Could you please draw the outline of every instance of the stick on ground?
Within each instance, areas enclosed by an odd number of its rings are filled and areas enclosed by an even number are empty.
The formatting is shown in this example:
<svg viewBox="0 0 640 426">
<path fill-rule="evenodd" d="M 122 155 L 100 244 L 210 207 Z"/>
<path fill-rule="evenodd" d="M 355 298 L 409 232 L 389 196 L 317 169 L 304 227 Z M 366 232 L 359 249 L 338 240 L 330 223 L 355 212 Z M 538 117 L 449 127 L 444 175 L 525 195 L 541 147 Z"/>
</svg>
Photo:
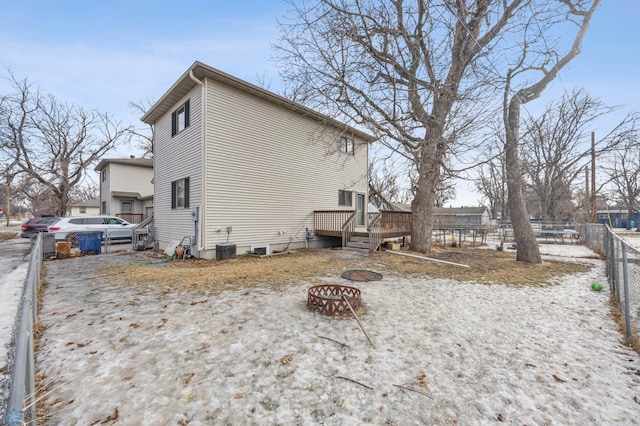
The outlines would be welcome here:
<svg viewBox="0 0 640 426">
<path fill-rule="evenodd" d="M 465 264 L 461 264 L 453 262 L 436 259 L 428 257 L 415 255 L 407 253 L 398 252 L 398 251 L 387 250 L 386 253 L 389 253 L 404 256 L 421 259 L 436 262 L 447 264 L 455 266 L 469 268 L 470 266 Z"/>
<path fill-rule="evenodd" d="M 341 345 L 344 347 L 351 348 L 348 344 L 344 343 L 341 342 L 327 337 L 321 336 L 317 336 L 320 338 L 328 340 Z"/>
<path fill-rule="evenodd" d="M 337 375 L 333 377 L 336 378 L 346 380 L 372 390 L 374 389 L 374 388 L 364 384 L 352 379 L 342 376 Z"/>
<path fill-rule="evenodd" d="M 348 300 L 347 296 L 343 294 L 342 296 L 343 298 L 357 322 L 363 332 L 367 338 L 371 346 L 371 347 L 375 349 L 375 346 L 369 337 L 359 320 L 349 301 Z"/>
<path fill-rule="evenodd" d="M 399 388 L 417 393 L 432 399 L 434 398 L 430 395 L 424 392 L 414 389 L 401 385 L 393 384 L 393 386 L 395 386 Z"/>
</svg>

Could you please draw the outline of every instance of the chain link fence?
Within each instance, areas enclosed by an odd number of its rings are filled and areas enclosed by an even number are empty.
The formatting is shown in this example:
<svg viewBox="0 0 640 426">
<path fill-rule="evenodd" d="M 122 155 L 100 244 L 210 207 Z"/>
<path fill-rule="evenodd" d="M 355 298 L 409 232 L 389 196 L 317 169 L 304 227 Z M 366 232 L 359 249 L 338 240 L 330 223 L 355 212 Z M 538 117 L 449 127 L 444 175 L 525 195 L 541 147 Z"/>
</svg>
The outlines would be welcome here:
<svg viewBox="0 0 640 426">
<path fill-rule="evenodd" d="M 583 240 L 592 250 L 605 257 L 606 263 L 606 270 L 611 294 L 621 311 L 626 341 L 631 346 L 640 354 L 640 251 L 632 247 L 622 238 L 617 235 L 607 226 L 600 224 L 584 224 L 581 234 Z"/>
<path fill-rule="evenodd" d="M 10 367 L 11 371 L 8 400 L 6 406 L 6 413 L 3 424 L 12 426 L 16 425 L 35 424 L 35 369 L 34 346 L 34 333 L 37 323 L 38 291 L 40 287 L 40 275 L 43 259 L 43 234 L 39 233 L 32 248 L 27 277 L 24 284 L 21 304 L 19 308 L 19 315 L 15 337 L 15 345 L 13 363 Z"/>
</svg>

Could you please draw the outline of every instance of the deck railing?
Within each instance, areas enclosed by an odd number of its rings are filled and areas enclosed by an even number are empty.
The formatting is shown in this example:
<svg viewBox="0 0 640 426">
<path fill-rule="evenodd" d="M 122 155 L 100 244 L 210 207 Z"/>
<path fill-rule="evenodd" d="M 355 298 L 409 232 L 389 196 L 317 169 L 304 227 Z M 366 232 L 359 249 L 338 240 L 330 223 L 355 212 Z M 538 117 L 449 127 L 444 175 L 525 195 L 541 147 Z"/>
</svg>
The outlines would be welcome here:
<svg viewBox="0 0 640 426">
<path fill-rule="evenodd" d="M 405 234 L 407 235 L 411 233 L 411 212 L 383 211 L 381 213 L 380 225 L 384 234 L 392 233 L 395 234 Z"/>
<path fill-rule="evenodd" d="M 355 210 L 347 219 L 345 223 L 343 224 L 342 229 L 342 248 L 345 248 L 347 243 L 351 240 L 355 230 L 355 225 L 357 212 L 356 214 Z"/>
<path fill-rule="evenodd" d="M 351 210 L 316 210 L 314 213 L 314 228 L 318 234 L 338 237 L 342 237 L 342 230 L 344 225 L 346 224 L 350 217 L 355 216 L 355 211 Z"/>
<path fill-rule="evenodd" d="M 378 213 L 371 213 L 369 216 L 369 224 L 368 228 L 369 238 L 369 253 L 373 253 L 377 251 L 381 245 L 382 237 L 382 232 L 381 221 L 382 215 L 379 211 Z"/>
<path fill-rule="evenodd" d="M 142 222 L 144 219 L 144 215 L 142 214 L 126 213 L 117 213 L 116 216 L 130 223 L 135 224 Z"/>
<path fill-rule="evenodd" d="M 392 238 L 410 235 L 411 231 L 411 212 L 406 212 L 383 211 L 378 213 L 370 213 L 369 217 L 368 232 L 370 240 L 370 248 L 377 244 L 378 248 L 383 238 Z M 346 245 L 355 232 L 356 211 L 350 210 L 318 210 L 314 212 L 314 228 L 317 235 L 333 236 L 342 238 L 342 244 Z M 378 215 L 375 220 L 374 215 Z"/>
</svg>

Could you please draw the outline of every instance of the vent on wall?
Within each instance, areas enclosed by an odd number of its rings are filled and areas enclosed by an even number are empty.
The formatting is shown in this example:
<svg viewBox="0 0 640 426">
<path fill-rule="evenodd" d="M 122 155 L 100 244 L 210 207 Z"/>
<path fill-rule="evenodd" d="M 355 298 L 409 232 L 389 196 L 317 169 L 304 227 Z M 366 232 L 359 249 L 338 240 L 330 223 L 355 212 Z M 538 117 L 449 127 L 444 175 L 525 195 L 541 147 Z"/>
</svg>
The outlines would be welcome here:
<svg viewBox="0 0 640 426">
<path fill-rule="evenodd" d="M 250 251 L 252 254 L 259 255 L 271 255 L 271 252 L 269 244 L 264 244 L 262 245 L 251 245 L 250 247 Z"/>
</svg>

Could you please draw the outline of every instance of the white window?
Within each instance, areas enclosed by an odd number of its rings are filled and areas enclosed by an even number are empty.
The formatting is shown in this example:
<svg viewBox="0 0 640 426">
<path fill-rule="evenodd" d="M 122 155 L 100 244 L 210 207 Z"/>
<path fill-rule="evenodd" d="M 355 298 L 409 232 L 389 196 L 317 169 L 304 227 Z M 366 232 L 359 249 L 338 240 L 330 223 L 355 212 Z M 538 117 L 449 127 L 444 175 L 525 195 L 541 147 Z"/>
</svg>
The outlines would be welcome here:
<svg viewBox="0 0 640 426">
<path fill-rule="evenodd" d="M 352 193 L 351 191 L 339 190 L 339 200 L 338 205 L 341 206 L 352 206 Z"/>
<path fill-rule="evenodd" d="M 346 137 L 341 137 L 340 144 L 340 151 L 347 154 L 354 155 L 354 140 Z"/>
</svg>

